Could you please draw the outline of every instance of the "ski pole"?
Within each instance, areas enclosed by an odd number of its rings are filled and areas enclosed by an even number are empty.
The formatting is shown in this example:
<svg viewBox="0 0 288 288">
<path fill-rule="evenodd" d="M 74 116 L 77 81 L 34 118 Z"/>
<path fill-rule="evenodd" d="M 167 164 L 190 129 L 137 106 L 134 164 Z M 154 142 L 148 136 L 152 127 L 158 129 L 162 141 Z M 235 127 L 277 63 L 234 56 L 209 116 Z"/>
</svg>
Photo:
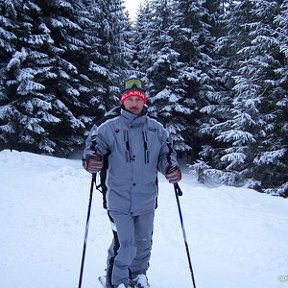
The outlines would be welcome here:
<svg viewBox="0 0 288 288">
<path fill-rule="evenodd" d="M 96 185 L 96 174 L 92 174 L 91 182 L 90 186 L 90 190 L 89 199 L 87 216 L 85 228 L 84 242 L 83 247 L 82 258 L 80 272 L 78 288 L 81 288 L 82 284 L 83 273 L 84 267 L 85 257 L 86 251 L 86 247 L 88 235 L 89 225 L 90 216 L 92 200 L 93 192 L 93 187 L 95 182 Z"/>
<path fill-rule="evenodd" d="M 180 220 L 182 231 L 184 241 L 185 245 L 186 252 L 188 260 L 189 266 L 190 271 L 193 284 L 193 287 L 196 288 L 196 286 L 195 279 L 191 262 L 191 258 L 190 256 L 188 244 L 185 230 L 183 218 L 180 203 L 179 196 L 182 196 L 183 194 L 183 193 L 178 183 L 175 183 L 174 185 L 174 189 L 176 197 L 177 204 Z"/>
</svg>

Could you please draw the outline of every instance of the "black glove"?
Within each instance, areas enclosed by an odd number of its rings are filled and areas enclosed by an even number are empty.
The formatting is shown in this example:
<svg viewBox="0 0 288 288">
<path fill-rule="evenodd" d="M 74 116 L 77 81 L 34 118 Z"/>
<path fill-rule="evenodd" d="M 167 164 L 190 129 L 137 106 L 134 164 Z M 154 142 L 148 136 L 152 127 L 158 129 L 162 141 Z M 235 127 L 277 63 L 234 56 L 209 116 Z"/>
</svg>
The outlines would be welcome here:
<svg viewBox="0 0 288 288">
<path fill-rule="evenodd" d="M 94 174 L 102 170 L 103 166 L 104 166 L 104 162 L 103 157 L 99 152 L 97 152 L 93 155 L 87 155 L 86 159 L 83 160 L 83 167 L 90 173 Z"/>
<path fill-rule="evenodd" d="M 180 168 L 177 166 L 168 166 L 166 169 L 165 176 L 169 183 L 178 183 L 182 178 L 182 174 Z"/>
</svg>

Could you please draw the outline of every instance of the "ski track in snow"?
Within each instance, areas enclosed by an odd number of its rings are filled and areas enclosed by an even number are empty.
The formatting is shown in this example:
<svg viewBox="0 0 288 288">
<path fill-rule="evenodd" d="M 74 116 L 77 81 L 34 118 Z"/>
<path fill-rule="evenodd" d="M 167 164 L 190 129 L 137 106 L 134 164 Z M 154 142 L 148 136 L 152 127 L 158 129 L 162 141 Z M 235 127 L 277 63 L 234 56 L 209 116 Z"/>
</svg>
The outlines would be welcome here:
<svg viewBox="0 0 288 288">
<path fill-rule="evenodd" d="M 0 223 L 1 227 L 0 248 L 0 288 L 74 288 L 78 287 L 91 176 L 81 168 L 81 160 L 72 160 L 4 150 L 0 154 Z M 288 200 L 259 193 L 249 189 L 223 186 L 213 187 L 197 183 L 195 177 L 187 173 L 183 175 L 183 179 L 180 184 L 184 194 L 180 199 L 181 206 L 197 288 L 288 288 Z M 160 174 L 159 179 L 159 206 L 156 213 L 153 250 L 148 276 L 153 288 L 162 288 L 193 287 L 186 254 L 173 186 Z M 101 194 L 94 190 L 82 288 L 100 288 L 97 278 L 105 270 L 106 254 L 112 235 L 106 213 L 102 206 Z"/>
</svg>

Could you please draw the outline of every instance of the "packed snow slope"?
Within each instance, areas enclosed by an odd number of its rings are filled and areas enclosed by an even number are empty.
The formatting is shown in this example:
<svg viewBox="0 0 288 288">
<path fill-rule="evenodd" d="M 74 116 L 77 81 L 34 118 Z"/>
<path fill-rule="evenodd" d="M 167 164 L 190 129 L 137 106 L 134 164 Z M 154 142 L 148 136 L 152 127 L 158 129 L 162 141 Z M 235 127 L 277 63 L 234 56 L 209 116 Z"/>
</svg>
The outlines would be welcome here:
<svg viewBox="0 0 288 288">
<path fill-rule="evenodd" d="M 72 160 L 4 150 L 0 154 L 0 223 L 1 227 L 0 250 L 0 288 L 77 288 L 81 261 L 91 175 L 82 169 L 80 160 Z M 198 183 L 192 175 L 184 173 L 183 179 L 180 184 L 184 194 L 180 200 L 197 288 L 288 288 L 288 200 L 258 193 L 249 189 L 220 186 L 209 187 Z M 153 288 L 184 288 L 193 287 L 186 254 L 173 187 L 161 174 L 160 181 L 159 207 L 156 214 L 153 251 L 148 276 Z M 94 190 L 82 288 L 100 288 L 97 278 L 105 269 L 106 254 L 112 235 L 105 211 L 102 207 L 101 193 Z"/>
</svg>

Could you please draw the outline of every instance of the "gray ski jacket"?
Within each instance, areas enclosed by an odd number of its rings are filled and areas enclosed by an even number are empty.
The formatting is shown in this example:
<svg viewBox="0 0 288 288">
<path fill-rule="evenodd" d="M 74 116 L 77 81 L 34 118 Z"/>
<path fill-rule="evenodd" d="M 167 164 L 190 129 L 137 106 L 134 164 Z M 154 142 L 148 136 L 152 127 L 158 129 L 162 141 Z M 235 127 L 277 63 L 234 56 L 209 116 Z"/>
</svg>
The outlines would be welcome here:
<svg viewBox="0 0 288 288">
<path fill-rule="evenodd" d="M 100 124 L 93 126 L 86 140 L 86 147 L 83 154 L 84 160 L 88 154 L 93 155 L 97 149 L 106 159 L 108 164 L 106 172 L 105 183 L 107 190 L 104 196 L 104 206 L 109 210 L 138 215 L 149 212 L 154 210 L 156 206 L 158 193 L 157 176 L 159 170 L 164 175 L 166 168 L 170 165 L 178 165 L 175 152 L 172 148 L 168 138 L 168 133 L 161 123 L 149 116 L 146 108 L 141 116 L 136 115 L 125 110 L 121 107 L 113 110 L 102 120 Z"/>
</svg>

